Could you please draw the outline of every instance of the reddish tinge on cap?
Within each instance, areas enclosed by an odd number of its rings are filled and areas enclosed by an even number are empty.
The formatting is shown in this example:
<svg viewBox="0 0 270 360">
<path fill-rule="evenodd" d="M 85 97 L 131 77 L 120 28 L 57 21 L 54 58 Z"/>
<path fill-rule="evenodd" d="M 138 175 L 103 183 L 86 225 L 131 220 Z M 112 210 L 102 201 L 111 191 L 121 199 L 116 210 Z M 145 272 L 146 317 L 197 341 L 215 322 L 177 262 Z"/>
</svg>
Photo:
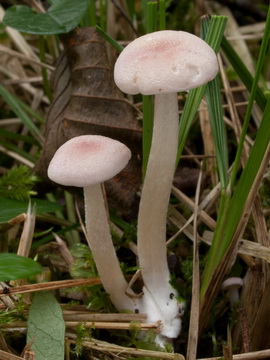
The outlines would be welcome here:
<svg viewBox="0 0 270 360">
<path fill-rule="evenodd" d="M 131 152 L 125 145 L 118 141 L 107 137 L 96 135 L 83 135 L 81 136 L 75 137 L 63 144 L 56 152 L 48 168 L 48 177 L 55 182 L 59 184 L 69 186 L 84 187 L 96 184 L 101 183 L 113 177 L 121 171 L 127 164 L 131 157 Z"/>
<path fill-rule="evenodd" d="M 200 38 L 192 34 L 182 31 L 165 30 L 147 34 L 136 39 L 127 46 L 118 57 L 115 65 L 114 74 L 116 84 L 124 93 L 133 94 L 141 93 L 147 95 L 161 93 L 170 93 L 189 90 L 200 86 L 208 82 L 214 78 L 218 71 L 218 66 L 216 54 L 210 46 Z"/>
</svg>

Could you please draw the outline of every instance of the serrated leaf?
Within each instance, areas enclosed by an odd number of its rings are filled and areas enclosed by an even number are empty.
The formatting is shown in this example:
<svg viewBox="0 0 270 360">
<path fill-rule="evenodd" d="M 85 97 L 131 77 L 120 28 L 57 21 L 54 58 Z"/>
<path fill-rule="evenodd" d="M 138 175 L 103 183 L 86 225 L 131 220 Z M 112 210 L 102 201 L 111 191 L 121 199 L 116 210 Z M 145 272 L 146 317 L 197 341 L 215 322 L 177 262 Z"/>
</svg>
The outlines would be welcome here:
<svg viewBox="0 0 270 360">
<path fill-rule="evenodd" d="M 53 292 L 43 292 L 39 293 L 37 292 L 34 296 L 32 304 L 29 312 L 27 336 L 27 343 L 32 344 L 31 348 L 35 354 L 35 360 L 63 360 L 65 351 L 64 341 L 65 335 L 65 324 L 62 315 L 62 311 L 60 306 L 56 300 Z"/>
<path fill-rule="evenodd" d="M 77 26 L 83 17 L 88 7 L 88 0 L 80 0 L 79 5 L 77 0 L 62 0 L 60 1 L 54 1 L 47 13 L 36 13 L 29 7 L 22 5 L 10 7 L 6 12 L 3 21 L 5 25 L 26 33 L 44 35 L 60 34 L 69 32 Z"/>
<path fill-rule="evenodd" d="M 26 278 L 33 275 L 37 274 L 41 272 L 41 266 L 36 262 L 29 258 L 24 257 L 11 253 L 2 253 L 0 256 L 0 281 L 7 281 Z"/>
<path fill-rule="evenodd" d="M 5 223 L 11 219 L 23 213 L 26 213 L 27 211 L 28 206 L 29 202 L 27 201 L 21 201 L 4 198 L 0 197 L 0 224 Z M 54 212 L 62 208 L 59 204 L 55 203 L 45 200 L 36 199 L 32 199 L 32 203 L 37 205 L 36 206 L 36 213 L 39 214 L 51 212 Z"/>
</svg>

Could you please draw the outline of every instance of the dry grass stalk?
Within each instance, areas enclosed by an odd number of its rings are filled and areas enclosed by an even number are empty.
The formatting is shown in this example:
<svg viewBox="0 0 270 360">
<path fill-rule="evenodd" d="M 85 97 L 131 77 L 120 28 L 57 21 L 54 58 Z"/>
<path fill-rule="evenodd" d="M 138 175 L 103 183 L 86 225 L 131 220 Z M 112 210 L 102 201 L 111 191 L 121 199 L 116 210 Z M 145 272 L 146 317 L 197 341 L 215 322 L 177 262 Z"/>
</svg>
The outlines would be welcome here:
<svg viewBox="0 0 270 360">
<path fill-rule="evenodd" d="M 252 352 L 241 354 L 237 354 L 232 356 L 232 359 L 235 360 L 253 360 L 266 359 L 270 357 L 270 349 L 265 349 L 267 350 L 264 350 Z M 219 357 L 213 357 L 211 358 L 201 358 L 197 360 L 218 360 L 221 358 Z"/>
<path fill-rule="evenodd" d="M 153 330 L 158 333 L 160 332 L 161 322 L 153 323 L 142 323 L 138 321 L 126 322 L 112 322 L 104 321 L 106 322 L 94 321 L 84 321 L 83 324 L 85 328 L 97 329 L 116 330 L 128 330 L 135 329 L 139 331 L 144 331 Z M 1 329 L 9 330 L 16 329 L 27 329 L 27 322 L 26 321 L 22 322 L 13 322 L 0 325 Z M 65 321 L 66 328 L 76 329 L 81 322 L 79 321 Z"/>
<path fill-rule="evenodd" d="M 155 330 L 155 332 L 159 333 L 161 329 L 160 328 L 161 325 L 160 322 L 154 323 L 155 324 L 151 323 L 129 322 L 101 322 L 93 321 L 91 322 L 87 321 L 83 323 L 83 324 L 85 328 L 101 329 L 114 330 L 129 330 L 135 327 L 138 331 Z M 66 321 L 65 323 L 67 328 L 77 328 L 77 327 L 80 323 L 81 322 L 75 321 Z"/>
<path fill-rule="evenodd" d="M 12 287 L 7 289 L 0 290 L 0 298 L 7 295 L 23 294 L 32 292 L 48 290 L 52 290 L 71 287 L 75 287 L 88 286 L 92 285 L 101 284 L 100 279 L 98 278 L 92 278 L 90 279 L 81 279 L 69 280 L 55 281 L 43 283 L 34 284 L 19 286 Z"/>
<path fill-rule="evenodd" d="M 26 165 L 30 168 L 32 169 L 34 167 L 34 163 L 33 163 L 22 156 L 18 154 L 17 153 L 7 149 L 1 145 L 0 146 L 0 152 L 1 152 L 7 155 L 16 160 L 20 163 Z"/>
<path fill-rule="evenodd" d="M 168 360 L 183 360 L 185 359 L 183 355 L 175 353 L 169 353 L 153 351 L 149 350 L 129 348 L 116 345 L 107 343 L 106 342 L 94 339 L 86 339 L 80 344 L 86 348 L 98 351 L 102 353 L 113 354 L 116 356 L 123 355 L 127 355 L 141 357 L 143 356 L 152 358 Z M 75 334 L 68 334 L 67 332 L 67 336 L 71 344 L 76 344 Z"/>
<path fill-rule="evenodd" d="M 31 63 L 37 65 L 42 68 L 42 67 L 52 71 L 56 70 L 55 69 L 55 67 L 32 58 L 21 53 L 11 49 L 5 46 L 1 45 L 0 46 L 0 52 L 4 53 L 13 57 L 26 61 L 26 62 Z"/>
<path fill-rule="evenodd" d="M 218 179 L 217 166 L 215 149 L 212 134 L 208 111 L 207 110 L 203 111 L 199 111 L 200 125 L 203 142 L 205 155 L 209 157 L 205 160 L 205 162 L 207 171 L 210 173 L 211 177 L 211 182 L 214 186 L 218 183 Z"/>
<path fill-rule="evenodd" d="M 238 244 L 241 239 L 247 224 L 254 202 L 258 189 L 270 160 L 270 145 L 269 145 L 265 154 L 259 170 L 254 181 L 253 185 L 248 198 L 246 202 L 245 207 L 237 228 L 228 248 L 223 258 L 214 273 L 205 296 L 205 301 L 201 304 L 200 319 L 200 332 L 204 329 L 208 321 L 209 316 L 213 302 L 220 288 L 225 276 L 229 271 L 237 255 L 237 248 Z"/>
<path fill-rule="evenodd" d="M 27 257 L 29 256 L 31 246 L 35 227 L 35 219 L 36 219 L 35 215 L 36 215 L 35 207 L 36 206 L 32 207 L 30 201 L 29 203 L 26 218 L 24 222 L 23 230 L 21 236 L 17 252 L 17 255 Z"/>
<path fill-rule="evenodd" d="M 249 261 L 253 257 L 262 259 L 270 263 L 270 251 L 269 247 L 266 247 L 254 242 L 242 239 L 241 239 L 238 244 L 237 252 L 241 255 L 245 255 L 249 256 Z M 180 229 L 172 238 L 168 240 L 169 243 L 173 241 L 182 232 L 193 242 L 193 229 L 190 223 L 191 218 L 187 220 L 182 214 L 177 211 L 178 210 L 171 206 L 169 208 L 169 221 L 175 226 Z M 209 245 L 211 245 L 212 240 L 213 236 L 213 232 L 206 230 L 200 240 Z M 206 212 L 200 211 L 200 217 L 204 220 L 209 217 L 214 223 L 215 224 L 214 220 L 208 216 Z M 248 262 L 249 266 L 255 265 L 254 261 Z M 189 203 L 193 203 L 191 199 L 189 199 Z M 209 226 L 209 222 L 205 224 Z"/>
<path fill-rule="evenodd" d="M 239 254 L 248 255 L 248 256 L 257 258 L 262 259 L 270 263 L 270 249 L 257 243 L 250 241 L 242 239 L 241 239 L 238 244 L 238 252 Z M 206 243 L 210 245 L 213 237 L 213 232 L 209 231 L 205 231 L 203 234 L 202 240 Z"/>
<path fill-rule="evenodd" d="M 90 322 L 94 321 L 95 322 L 119 322 L 146 321 L 147 317 L 145 314 L 123 313 L 97 313 L 85 312 L 81 313 L 77 311 L 72 312 L 68 311 L 63 311 L 63 317 L 65 321 L 73 321 L 71 322 L 77 321 L 82 322 L 86 321 Z"/>
<path fill-rule="evenodd" d="M 2 350 L 0 350 L 0 356 L 1 360 L 24 360 L 24 358 L 17 356 L 11 353 L 6 352 Z"/>
<path fill-rule="evenodd" d="M 202 167 L 200 171 L 196 190 L 195 199 L 195 206 L 193 226 L 194 231 L 193 238 L 194 236 L 193 247 L 193 266 L 192 289 L 192 293 L 190 313 L 189 332 L 188 337 L 187 356 L 186 354 L 187 360 L 194 360 L 196 359 L 198 340 L 199 320 L 200 298 L 200 280 L 199 243 L 198 235 L 197 230 L 198 210 L 202 177 Z"/>
<path fill-rule="evenodd" d="M 18 49 L 26 56 L 37 60 L 38 62 L 38 57 L 31 47 L 20 32 L 14 29 L 9 27 L 5 27 L 5 30 L 12 41 L 16 47 Z M 4 10 L 2 6 L 0 6 L 0 21 L 2 21 L 4 16 Z"/>
</svg>

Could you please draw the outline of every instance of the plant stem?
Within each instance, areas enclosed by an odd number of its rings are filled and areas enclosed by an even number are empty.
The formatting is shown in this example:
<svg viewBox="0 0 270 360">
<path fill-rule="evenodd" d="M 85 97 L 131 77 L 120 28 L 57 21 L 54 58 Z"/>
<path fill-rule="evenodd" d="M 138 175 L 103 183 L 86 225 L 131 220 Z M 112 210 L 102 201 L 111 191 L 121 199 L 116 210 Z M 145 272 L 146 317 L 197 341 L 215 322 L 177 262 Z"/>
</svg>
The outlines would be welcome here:
<svg viewBox="0 0 270 360">
<path fill-rule="evenodd" d="M 166 222 L 168 206 L 175 167 L 175 162 L 177 150 L 178 130 L 178 112 L 177 93 L 165 94 L 155 96 L 154 122 L 152 144 L 144 183 L 141 198 L 138 217 L 138 250 L 140 265 L 145 285 L 154 294 L 162 285 L 169 283 L 169 272 L 167 263 L 166 234 Z"/>
<path fill-rule="evenodd" d="M 126 295 L 128 284 L 124 277 L 113 245 L 104 197 L 101 184 L 89 186 L 84 188 L 85 206 L 85 212 L 87 239 L 88 243 L 93 255 L 98 272 L 105 290 L 110 296 L 112 302 L 118 310 L 135 310 L 136 306 L 136 301 Z"/>
</svg>

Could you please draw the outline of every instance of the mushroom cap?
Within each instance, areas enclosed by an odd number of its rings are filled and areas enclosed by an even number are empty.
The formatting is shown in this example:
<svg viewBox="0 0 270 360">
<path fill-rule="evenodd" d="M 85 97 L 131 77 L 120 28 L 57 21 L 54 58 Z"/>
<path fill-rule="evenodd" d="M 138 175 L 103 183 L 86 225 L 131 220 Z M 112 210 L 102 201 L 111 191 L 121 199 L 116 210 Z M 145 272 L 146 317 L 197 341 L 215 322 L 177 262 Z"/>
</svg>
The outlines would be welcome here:
<svg viewBox="0 0 270 360">
<path fill-rule="evenodd" d="M 192 34 L 182 31 L 165 30 L 147 34 L 136 39 L 128 45 L 120 54 L 115 64 L 114 72 L 114 76 L 116 84 L 124 93 L 133 94 L 141 93 L 147 95 L 161 93 L 169 93 L 183 91 L 198 87 L 208 82 L 214 78 L 218 71 L 218 66 L 216 54 L 210 46 L 200 38 Z"/>
<path fill-rule="evenodd" d="M 226 279 L 222 284 L 222 289 L 225 290 L 226 290 L 233 287 L 235 288 L 239 288 L 243 286 L 243 282 L 242 278 L 238 277 L 233 277 Z"/>
<path fill-rule="evenodd" d="M 113 177 L 125 167 L 131 158 L 131 152 L 127 146 L 116 140 L 104 136 L 94 135 L 82 135 L 71 139 L 62 145 L 55 153 L 48 167 L 48 177 L 55 182 L 59 184 L 69 186 L 84 187 L 96 184 L 101 183 Z"/>
</svg>

